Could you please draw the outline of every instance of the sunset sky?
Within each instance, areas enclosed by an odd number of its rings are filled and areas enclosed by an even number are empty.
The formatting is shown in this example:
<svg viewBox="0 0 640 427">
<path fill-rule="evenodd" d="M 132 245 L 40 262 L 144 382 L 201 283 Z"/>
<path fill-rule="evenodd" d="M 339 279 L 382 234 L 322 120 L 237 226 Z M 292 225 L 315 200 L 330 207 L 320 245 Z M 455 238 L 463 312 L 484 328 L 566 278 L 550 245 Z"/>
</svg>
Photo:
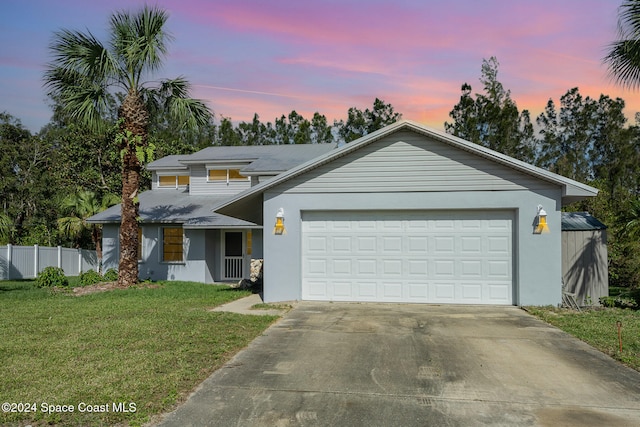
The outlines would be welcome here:
<svg viewBox="0 0 640 427">
<path fill-rule="evenodd" d="M 60 29 L 89 30 L 106 43 L 108 17 L 114 10 L 136 10 L 145 3 L 166 9 L 170 15 L 167 28 L 174 38 L 164 67 L 157 78 L 184 76 L 193 84 L 192 96 L 206 101 L 218 118 L 222 115 L 236 121 L 250 121 L 256 112 L 264 123 L 295 110 L 310 119 L 316 110 L 330 120 L 345 118 L 350 107 L 369 108 L 377 97 L 390 104 L 405 117 L 442 130 L 449 113 L 459 99 L 461 85 L 466 81 L 479 93 L 481 60 L 495 55 L 500 63 L 498 77 L 521 109 L 529 109 L 534 119 L 552 97 L 558 105 L 560 96 L 576 85 L 584 96 L 598 97 L 601 93 L 625 99 L 628 118 L 640 110 L 640 93 L 617 87 L 610 79 L 602 62 L 607 46 L 616 36 L 617 13 L 621 0 L 326 0 L 306 1 L 136 0 L 0 0 L 0 110 L 20 119 L 25 127 L 36 133 L 51 117 L 42 77 L 53 32 Z"/>
</svg>

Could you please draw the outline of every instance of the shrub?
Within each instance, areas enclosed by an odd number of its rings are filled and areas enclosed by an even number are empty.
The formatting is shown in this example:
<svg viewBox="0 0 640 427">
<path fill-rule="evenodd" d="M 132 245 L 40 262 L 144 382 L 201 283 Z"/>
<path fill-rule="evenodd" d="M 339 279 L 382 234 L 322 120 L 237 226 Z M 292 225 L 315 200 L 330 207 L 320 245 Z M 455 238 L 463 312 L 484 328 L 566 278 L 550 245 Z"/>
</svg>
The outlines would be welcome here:
<svg viewBox="0 0 640 427">
<path fill-rule="evenodd" d="M 43 269 L 38 275 L 35 282 L 36 286 L 40 288 L 45 287 L 69 287 L 69 282 L 67 278 L 64 273 L 63 269 L 56 267 L 51 267 L 51 266 Z"/>
<path fill-rule="evenodd" d="M 102 277 L 97 271 L 93 270 L 89 270 L 89 271 L 81 273 L 79 277 L 81 286 L 87 286 L 95 284 L 101 281 L 102 281 Z"/>
<path fill-rule="evenodd" d="M 636 300 L 627 296 L 618 295 L 620 296 L 614 296 L 600 297 L 599 301 L 603 306 L 608 307 L 613 307 L 634 309 L 638 309 L 638 304 Z"/>
<path fill-rule="evenodd" d="M 104 273 L 103 277 L 103 281 L 108 282 L 110 282 L 117 281 L 118 277 L 118 272 L 114 269 L 109 269 Z"/>
</svg>

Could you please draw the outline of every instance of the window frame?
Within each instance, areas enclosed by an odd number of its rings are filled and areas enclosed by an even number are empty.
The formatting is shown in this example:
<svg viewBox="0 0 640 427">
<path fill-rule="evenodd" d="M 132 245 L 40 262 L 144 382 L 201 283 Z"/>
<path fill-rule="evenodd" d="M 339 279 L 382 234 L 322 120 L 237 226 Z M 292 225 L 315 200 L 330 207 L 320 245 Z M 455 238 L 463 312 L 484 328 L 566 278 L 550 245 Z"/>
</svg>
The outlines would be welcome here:
<svg viewBox="0 0 640 427">
<path fill-rule="evenodd" d="M 241 175 L 240 170 L 245 166 L 221 166 L 211 165 L 206 167 L 206 171 L 207 183 L 226 183 L 227 185 L 231 182 L 241 182 L 250 180 L 249 176 L 246 177 Z M 220 179 L 216 179 L 211 177 L 211 171 L 225 171 L 224 178 L 221 173 Z"/>
<path fill-rule="evenodd" d="M 167 172 L 165 173 L 156 173 L 157 178 L 156 181 L 156 187 L 159 189 L 170 189 L 187 188 L 190 184 L 190 176 L 188 172 L 179 173 L 173 172 Z M 173 177 L 174 185 L 161 185 L 161 178 Z M 184 184 L 180 184 L 180 177 L 187 177 L 188 183 Z"/>
<path fill-rule="evenodd" d="M 167 225 L 159 228 L 160 237 L 159 239 L 160 243 L 159 258 L 160 258 L 159 262 L 165 264 L 185 264 L 185 237 L 184 228 L 180 225 Z M 165 259 L 166 255 L 165 230 L 179 230 L 180 232 L 181 240 L 180 244 L 181 250 L 181 259 L 177 260 L 169 260 Z M 173 245 L 178 245 L 178 242 L 172 242 Z"/>
</svg>

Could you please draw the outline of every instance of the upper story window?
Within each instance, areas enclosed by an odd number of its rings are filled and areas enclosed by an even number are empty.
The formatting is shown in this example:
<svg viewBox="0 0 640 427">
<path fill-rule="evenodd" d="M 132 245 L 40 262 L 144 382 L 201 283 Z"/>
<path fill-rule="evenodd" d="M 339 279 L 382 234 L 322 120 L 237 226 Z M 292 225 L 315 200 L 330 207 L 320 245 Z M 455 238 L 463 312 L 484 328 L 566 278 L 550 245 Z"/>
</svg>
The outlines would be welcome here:
<svg viewBox="0 0 640 427">
<path fill-rule="evenodd" d="M 188 186 L 190 182 L 189 175 L 158 175 L 158 188 L 175 188 L 184 187 Z"/>
<path fill-rule="evenodd" d="M 209 182 L 219 182 L 240 181 L 245 181 L 249 178 L 241 175 L 239 169 L 208 169 L 208 173 L 207 177 Z"/>
</svg>

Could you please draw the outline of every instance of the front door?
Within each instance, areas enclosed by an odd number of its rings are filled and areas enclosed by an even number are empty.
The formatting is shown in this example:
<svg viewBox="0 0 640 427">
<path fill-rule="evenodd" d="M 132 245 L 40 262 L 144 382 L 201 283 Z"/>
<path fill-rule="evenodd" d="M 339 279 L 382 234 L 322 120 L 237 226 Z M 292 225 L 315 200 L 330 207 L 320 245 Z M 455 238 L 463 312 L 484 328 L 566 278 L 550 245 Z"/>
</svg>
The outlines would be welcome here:
<svg viewBox="0 0 640 427">
<path fill-rule="evenodd" d="M 243 274 L 244 268 L 243 264 L 244 254 L 244 233 L 241 231 L 225 231 L 223 234 L 223 241 L 224 245 L 223 252 L 223 262 L 224 266 L 223 275 L 223 280 L 238 280 L 243 278 Z"/>
</svg>

